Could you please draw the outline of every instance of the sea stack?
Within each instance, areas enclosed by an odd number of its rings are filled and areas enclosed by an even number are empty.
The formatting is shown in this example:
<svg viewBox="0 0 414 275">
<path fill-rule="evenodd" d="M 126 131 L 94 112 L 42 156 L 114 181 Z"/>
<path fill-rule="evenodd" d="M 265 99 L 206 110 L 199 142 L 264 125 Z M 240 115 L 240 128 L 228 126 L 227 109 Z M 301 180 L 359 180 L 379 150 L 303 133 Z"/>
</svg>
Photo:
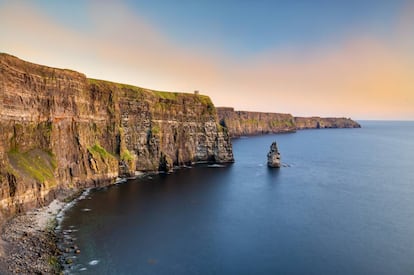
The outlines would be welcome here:
<svg viewBox="0 0 414 275">
<path fill-rule="evenodd" d="M 280 154 L 277 147 L 277 143 L 275 142 L 273 142 L 270 147 L 270 150 L 268 154 L 267 155 L 268 160 L 267 161 L 268 167 L 275 168 L 280 168 L 281 164 L 280 158 Z"/>
</svg>

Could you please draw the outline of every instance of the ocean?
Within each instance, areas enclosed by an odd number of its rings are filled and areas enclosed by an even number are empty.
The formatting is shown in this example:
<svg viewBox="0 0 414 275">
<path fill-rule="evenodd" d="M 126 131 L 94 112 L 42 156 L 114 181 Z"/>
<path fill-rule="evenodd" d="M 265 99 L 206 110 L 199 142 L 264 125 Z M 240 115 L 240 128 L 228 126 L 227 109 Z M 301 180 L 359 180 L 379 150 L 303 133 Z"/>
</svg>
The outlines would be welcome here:
<svg viewBox="0 0 414 275">
<path fill-rule="evenodd" d="M 414 274 L 414 122 L 360 121 L 362 129 L 329 129 L 305 130 L 294 133 L 248 137 L 232 140 L 236 163 L 227 165 L 202 165 L 191 168 L 182 168 L 170 174 L 153 174 L 110 187 L 93 190 L 67 211 L 61 225 L 63 231 L 81 249 L 66 272 L 76 274 Z M 269 169 L 266 165 L 266 156 L 273 141 L 277 141 L 283 165 L 280 169 Z"/>
</svg>

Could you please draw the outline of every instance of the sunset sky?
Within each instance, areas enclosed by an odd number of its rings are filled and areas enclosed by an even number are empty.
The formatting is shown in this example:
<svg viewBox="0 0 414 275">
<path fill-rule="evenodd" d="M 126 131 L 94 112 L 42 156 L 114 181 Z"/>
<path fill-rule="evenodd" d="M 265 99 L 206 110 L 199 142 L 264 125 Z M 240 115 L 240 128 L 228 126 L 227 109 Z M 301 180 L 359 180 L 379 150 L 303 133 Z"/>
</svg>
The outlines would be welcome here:
<svg viewBox="0 0 414 275">
<path fill-rule="evenodd" d="M 216 106 L 232 106 L 239 110 L 291 113 L 297 115 L 343 116 L 358 119 L 414 119 L 414 1 L 384 0 L 256 0 L 234 0 L 212 1 L 204 0 L 90 1 L 75 0 L 69 1 L 8 1 L 0 0 L 0 50 L 28 61 L 56 67 L 73 69 L 84 73 L 89 77 L 125 83 L 158 90 L 190 92 L 197 90 L 211 97 Z"/>
</svg>

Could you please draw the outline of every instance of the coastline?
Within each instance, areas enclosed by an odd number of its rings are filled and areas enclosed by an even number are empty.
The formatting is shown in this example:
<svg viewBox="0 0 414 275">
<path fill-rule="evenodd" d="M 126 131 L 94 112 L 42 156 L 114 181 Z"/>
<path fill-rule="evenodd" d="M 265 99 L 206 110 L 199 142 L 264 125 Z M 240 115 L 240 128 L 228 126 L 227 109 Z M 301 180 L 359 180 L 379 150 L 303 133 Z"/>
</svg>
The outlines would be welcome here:
<svg viewBox="0 0 414 275">
<path fill-rule="evenodd" d="M 93 188 L 88 188 L 66 197 L 62 200 L 56 199 L 51 202 L 46 206 L 34 209 L 25 213 L 10 218 L 0 225 L 0 274 L 61 274 L 72 265 L 71 259 L 80 252 L 68 234 L 68 232 L 62 231 L 60 226 L 66 211 L 80 200 L 85 199 Z M 127 178 L 118 178 L 112 185 L 121 184 L 127 182 L 127 180 L 138 178 L 149 173 L 138 172 L 135 176 Z"/>
</svg>

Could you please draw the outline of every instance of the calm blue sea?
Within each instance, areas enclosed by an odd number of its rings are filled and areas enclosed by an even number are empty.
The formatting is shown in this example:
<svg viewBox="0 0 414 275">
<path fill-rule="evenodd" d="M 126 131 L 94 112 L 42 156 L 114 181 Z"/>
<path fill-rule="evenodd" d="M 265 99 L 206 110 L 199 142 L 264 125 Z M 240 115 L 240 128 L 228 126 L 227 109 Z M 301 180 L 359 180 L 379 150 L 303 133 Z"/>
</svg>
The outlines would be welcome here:
<svg viewBox="0 0 414 275">
<path fill-rule="evenodd" d="M 233 141 L 236 163 L 223 167 L 203 166 L 178 170 L 171 175 L 151 175 L 112 187 L 93 191 L 67 212 L 61 227 L 74 238 L 81 251 L 69 272 L 83 274 L 408 274 L 414 274 L 414 122 L 361 121 L 362 129 L 332 129 L 306 130 L 295 133 L 241 138 Z M 283 162 L 287 167 L 271 170 L 266 167 L 266 155 L 273 140 L 277 141 Z"/>
</svg>

